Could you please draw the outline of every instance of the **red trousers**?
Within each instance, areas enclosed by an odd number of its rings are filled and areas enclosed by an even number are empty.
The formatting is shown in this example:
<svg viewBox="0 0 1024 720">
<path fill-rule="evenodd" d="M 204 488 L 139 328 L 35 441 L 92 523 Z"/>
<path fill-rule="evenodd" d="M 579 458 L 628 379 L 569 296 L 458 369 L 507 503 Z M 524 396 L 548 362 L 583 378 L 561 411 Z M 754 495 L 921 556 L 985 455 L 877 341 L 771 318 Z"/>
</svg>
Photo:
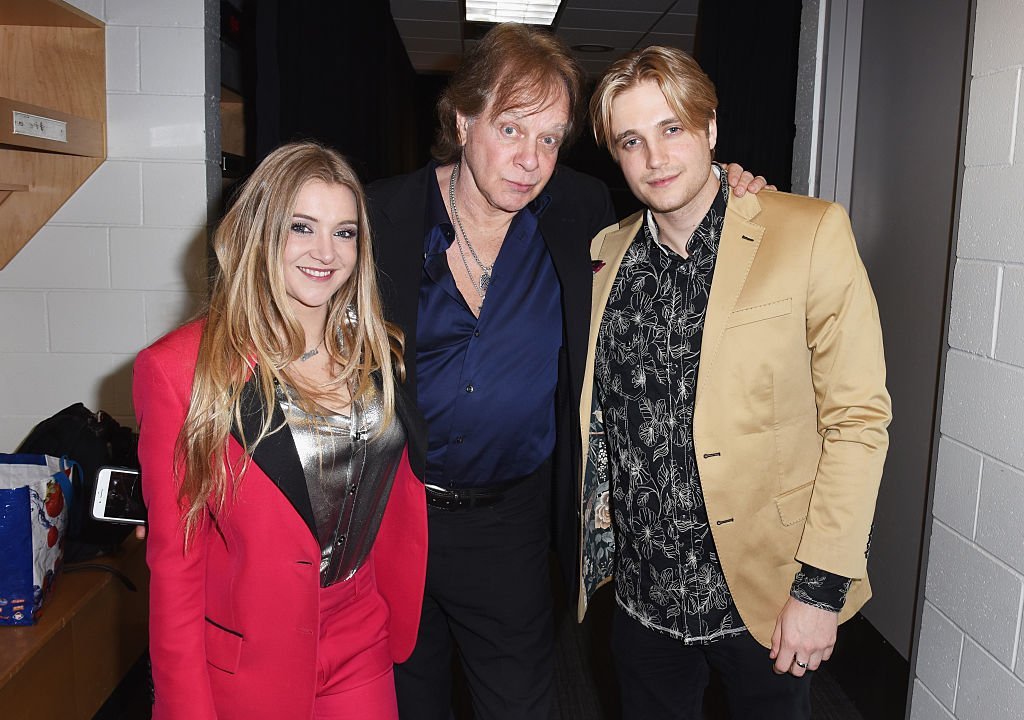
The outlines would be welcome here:
<svg viewBox="0 0 1024 720">
<path fill-rule="evenodd" d="M 387 627 L 389 610 L 377 590 L 372 562 L 369 557 L 366 564 L 350 580 L 321 589 L 321 603 L 317 690 L 314 706 L 314 720 L 398 720 L 392 661 L 389 648 Z"/>
</svg>

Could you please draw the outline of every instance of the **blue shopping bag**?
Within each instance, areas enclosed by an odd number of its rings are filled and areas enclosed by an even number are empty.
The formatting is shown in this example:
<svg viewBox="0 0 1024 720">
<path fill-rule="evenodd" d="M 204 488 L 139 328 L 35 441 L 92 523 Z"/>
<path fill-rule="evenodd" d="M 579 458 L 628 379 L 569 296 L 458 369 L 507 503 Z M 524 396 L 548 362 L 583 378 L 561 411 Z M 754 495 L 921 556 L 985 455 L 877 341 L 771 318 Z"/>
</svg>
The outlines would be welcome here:
<svg viewBox="0 0 1024 720">
<path fill-rule="evenodd" d="M 50 456 L 30 454 L 0 454 L 0 625 L 30 625 L 36 621 L 62 564 L 64 543 L 68 526 L 69 506 L 72 501 L 71 462 Z"/>
</svg>

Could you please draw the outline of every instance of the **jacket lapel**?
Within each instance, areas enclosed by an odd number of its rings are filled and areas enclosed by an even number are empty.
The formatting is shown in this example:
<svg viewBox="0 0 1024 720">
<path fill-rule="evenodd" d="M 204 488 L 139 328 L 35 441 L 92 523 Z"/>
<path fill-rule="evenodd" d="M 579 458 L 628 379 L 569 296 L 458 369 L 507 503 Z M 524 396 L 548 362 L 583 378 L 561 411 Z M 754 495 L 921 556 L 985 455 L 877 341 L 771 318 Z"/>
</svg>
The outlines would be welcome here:
<svg viewBox="0 0 1024 720">
<path fill-rule="evenodd" d="M 582 368 L 574 366 L 582 356 L 587 337 L 585 325 L 580 320 L 586 318 L 590 302 L 590 279 L 588 275 L 586 244 L 574 242 L 573 218 L 555 208 L 548 208 L 539 218 L 538 226 L 555 270 L 559 283 L 563 328 L 563 341 L 566 349 L 565 358 L 567 375 L 566 381 L 571 388 L 571 397 L 578 397 L 582 386 Z M 558 197 L 553 195 L 552 203 L 559 202 Z"/>
<path fill-rule="evenodd" d="M 258 443 L 252 456 L 253 461 L 282 492 L 302 518 L 315 538 L 317 537 L 315 519 L 306 484 L 305 476 L 292 435 L 279 405 L 275 401 L 271 413 L 271 428 L 281 428 L 266 437 Z M 255 375 L 243 387 L 241 395 L 241 428 L 232 427 L 232 435 L 244 447 L 243 438 L 249 439 L 250 443 L 258 437 L 264 416 L 264 409 Z"/>
<path fill-rule="evenodd" d="M 569 310 L 578 303 L 584 308 L 589 303 L 585 245 L 581 247 L 567 240 L 573 233 L 564 226 L 570 219 L 556 212 L 545 212 L 540 216 L 538 224 L 544 241 L 556 271 L 562 292 L 563 314 L 565 318 L 586 316 Z M 566 328 L 566 332 L 571 332 L 574 328 Z"/>
<path fill-rule="evenodd" d="M 416 335 L 420 284 L 423 267 L 423 245 L 428 183 L 435 180 L 433 163 L 408 177 L 401 188 L 381 203 L 378 210 L 377 223 L 372 229 L 374 237 L 382 239 L 380 246 L 374 246 L 381 292 L 387 319 L 405 330 L 405 360 L 407 373 L 406 388 L 414 400 L 416 396 Z M 371 206 L 373 200 L 371 187 Z"/>
<path fill-rule="evenodd" d="M 593 365 L 593 354 L 600 328 L 600 322 L 619 268 L 627 250 L 642 225 L 644 212 L 639 211 L 620 222 L 617 229 L 595 239 L 591 248 L 593 280 L 593 296 L 591 316 L 588 367 Z"/>
<path fill-rule="evenodd" d="M 305 474 L 289 427 L 279 404 L 275 402 L 272 409 L 271 428 L 281 428 L 258 442 L 251 459 L 282 492 L 302 518 L 314 537 L 318 537 L 314 515 L 306 484 Z M 419 410 L 400 384 L 396 383 L 395 413 L 398 419 L 403 423 L 409 447 L 408 457 L 412 469 L 418 478 L 425 477 L 426 425 Z M 232 435 L 244 448 L 243 437 L 252 440 L 258 437 L 264 415 L 262 401 L 254 374 L 243 388 L 241 396 L 242 428 L 232 427 Z"/>
<path fill-rule="evenodd" d="M 753 222 L 761 208 L 756 196 L 748 193 L 741 198 L 731 196 L 728 202 L 704 325 L 701 348 L 700 375 L 698 382 L 696 402 L 699 407 L 701 400 L 701 388 L 706 386 L 708 379 L 712 374 L 729 315 L 733 312 L 766 228 Z"/>
<path fill-rule="evenodd" d="M 589 433 L 592 411 L 592 392 L 595 364 L 596 346 L 603 314 L 616 276 L 626 251 L 639 231 L 643 218 L 643 210 L 620 222 L 618 229 L 597 237 L 592 243 L 591 254 L 593 271 L 593 289 L 590 332 L 587 350 L 587 359 L 583 381 L 584 391 L 581 396 L 580 429 L 583 445 L 583 458 L 588 457 Z"/>
<path fill-rule="evenodd" d="M 589 304 L 589 294 L 590 280 L 586 265 L 587 249 L 591 236 L 582 237 L 579 219 L 564 207 L 573 201 L 572 192 L 560 175 L 561 168 L 557 168 L 545 191 L 550 194 L 552 204 L 539 215 L 538 225 L 559 279 L 562 292 L 566 318 L 585 317 L 584 313 L 573 313 L 569 309 L 584 310 Z"/>
</svg>

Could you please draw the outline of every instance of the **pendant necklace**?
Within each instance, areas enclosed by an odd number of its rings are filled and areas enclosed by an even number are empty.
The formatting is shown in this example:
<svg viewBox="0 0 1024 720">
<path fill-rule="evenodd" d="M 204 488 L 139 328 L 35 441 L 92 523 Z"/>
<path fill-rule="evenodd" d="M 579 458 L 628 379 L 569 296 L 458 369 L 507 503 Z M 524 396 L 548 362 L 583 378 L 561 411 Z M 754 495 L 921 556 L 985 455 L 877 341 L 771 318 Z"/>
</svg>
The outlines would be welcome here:
<svg viewBox="0 0 1024 720">
<path fill-rule="evenodd" d="M 319 354 L 319 349 L 323 344 L 323 339 L 321 339 L 319 343 L 313 348 L 309 350 L 302 353 L 299 358 L 300 362 L 304 362 L 315 356 Z"/>
<path fill-rule="evenodd" d="M 489 265 L 484 264 L 470 241 L 461 221 L 457 208 L 455 193 L 456 184 L 460 171 L 461 161 L 457 161 L 454 166 L 450 177 L 449 190 L 449 199 L 454 219 L 461 236 L 456 232 L 456 244 L 467 275 L 480 297 L 480 304 L 479 309 L 481 309 L 490 283 L 493 267 L 493 263 Z M 474 262 L 478 266 L 480 271 L 478 277 L 474 280 L 463 246 L 463 239 Z"/>
</svg>

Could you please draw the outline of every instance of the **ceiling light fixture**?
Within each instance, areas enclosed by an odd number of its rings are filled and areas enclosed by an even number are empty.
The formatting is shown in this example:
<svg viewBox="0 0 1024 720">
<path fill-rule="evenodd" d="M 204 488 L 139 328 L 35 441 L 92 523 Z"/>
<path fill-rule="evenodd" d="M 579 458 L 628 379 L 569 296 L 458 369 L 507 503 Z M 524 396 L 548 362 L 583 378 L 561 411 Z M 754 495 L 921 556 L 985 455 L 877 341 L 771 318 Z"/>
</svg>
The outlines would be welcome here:
<svg viewBox="0 0 1024 720">
<path fill-rule="evenodd" d="M 580 44 L 571 46 L 573 50 L 585 53 L 597 53 L 608 52 L 614 49 L 612 46 L 601 44 L 589 43 Z"/>
<path fill-rule="evenodd" d="M 465 0 L 465 19 L 469 22 L 498 23 L 510 21 L 527 24 L 544 25 L 550 26 L 554 20 L 562 0 Z"/>
</svg>

